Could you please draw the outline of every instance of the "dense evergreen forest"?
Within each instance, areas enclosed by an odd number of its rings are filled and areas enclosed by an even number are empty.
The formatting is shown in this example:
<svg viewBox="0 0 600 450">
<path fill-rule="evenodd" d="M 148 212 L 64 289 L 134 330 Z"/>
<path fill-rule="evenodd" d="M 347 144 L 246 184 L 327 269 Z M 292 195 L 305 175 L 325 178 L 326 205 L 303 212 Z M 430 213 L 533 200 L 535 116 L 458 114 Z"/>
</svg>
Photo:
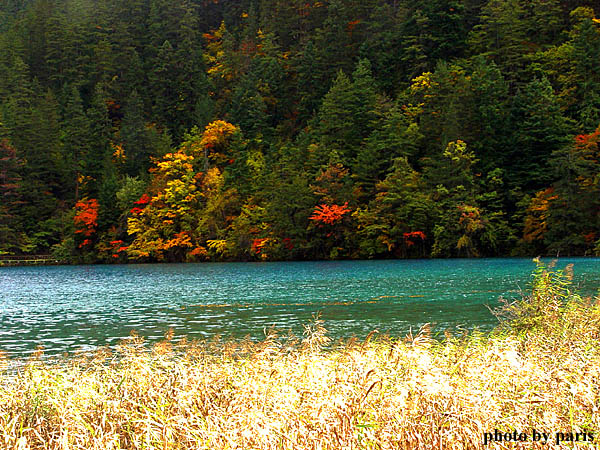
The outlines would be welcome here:
<svg viewBox="0 0 600 450">
<path fill-rule="evenodd" d="M 600 254 L 600 19 L 595 19 L 594 1 L 561 0 L 7 0 L 0 5 L 0 255 L 50 254 L 66 262 L 253 260 L 444 257 L 553 254 L 584 255 Z"/>
</svg>

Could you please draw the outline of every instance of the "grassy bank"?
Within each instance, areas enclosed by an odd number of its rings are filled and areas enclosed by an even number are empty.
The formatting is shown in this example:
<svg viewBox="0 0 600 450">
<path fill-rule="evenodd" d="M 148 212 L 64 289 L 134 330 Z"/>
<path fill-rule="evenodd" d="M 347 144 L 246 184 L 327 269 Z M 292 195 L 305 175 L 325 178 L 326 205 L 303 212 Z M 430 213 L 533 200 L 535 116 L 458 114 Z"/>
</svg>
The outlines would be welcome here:
<svg viewBox="0 0 600 450">
<path fill-rule="evenodd" d="M 540 267 L 531 293 L 519 302 L 502 309 L 503 325 L 492 335 L 448 336 L 443 341 L 431 339 L 426 330 L 402 340 L 372 336 L 363 342 L 348 342 L 323 350 L 327 335 L 319 322 L 313 323 L 301 341 L 271 337 L 260 343 L 238 343 L 202 345 L 166 341 L 149 349 L 137 341 L 120 347 L 114 353 L 100 352 L 94 358 L 74 360 L 54 367 L 35 361 L 15 377 L 5 377 L 0 388 L 0 448 L 17 449 L 350 449 L 514 448 L 514 444 L 496 443 L 483 446 L 484 433 L 517 431 L 526 433 L 529 441 L 519 444 L 524 448 L 572 448 L 572 442 L 556 443 L 557 434 L 564 439 L 594 435 L 594 443 L 580 445 L 590 449 L 600 439 L 599 395 L 600 391 L 600 309 L 594 300 L 581 298 L 571 292 L 568 275 Z M 532 429 L 550 434 L 547 445 L 532 444 Z"/>
</svg>

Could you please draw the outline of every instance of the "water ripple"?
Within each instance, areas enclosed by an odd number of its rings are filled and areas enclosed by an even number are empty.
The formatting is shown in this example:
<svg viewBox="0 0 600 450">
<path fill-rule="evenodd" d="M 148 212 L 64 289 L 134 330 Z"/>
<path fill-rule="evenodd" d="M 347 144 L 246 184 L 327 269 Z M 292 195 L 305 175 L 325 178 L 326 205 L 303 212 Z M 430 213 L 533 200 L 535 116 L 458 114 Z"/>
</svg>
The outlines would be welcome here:
<svg viewBox="0 0 600 450">
<path fill-rule="evenodd" d="M 145 265 L 22 267 L 0 267 L 0 349 L 15 357 L 27 356 L 41 345 L 49 355 L 115 344 L 135 331 L 149 340 L 161 339 L 170 328 L 178 336 L 207 338 L 214 335 L 263 337 L 263 328 L 272 326 L 302 334 L 303 326 L 319 311 L 332 337 L 363 336 L 375 328 L 398 336 L 425 323 L 436 323 L 439 330 L 456 326 L 490 328 L 496 323 L 485 304 L 495 305 L 499 296 L 517 297 L 519 288 L 527 287 L 534 265 L 530 259 L 481 259 L 463 260 L 370 261 Z M 559 266 L 574 262 L 576 279 L 590 293 L 595 293 L 600 285 L 600 260 L 595 258 L 560 260 Z"/>
</svg>

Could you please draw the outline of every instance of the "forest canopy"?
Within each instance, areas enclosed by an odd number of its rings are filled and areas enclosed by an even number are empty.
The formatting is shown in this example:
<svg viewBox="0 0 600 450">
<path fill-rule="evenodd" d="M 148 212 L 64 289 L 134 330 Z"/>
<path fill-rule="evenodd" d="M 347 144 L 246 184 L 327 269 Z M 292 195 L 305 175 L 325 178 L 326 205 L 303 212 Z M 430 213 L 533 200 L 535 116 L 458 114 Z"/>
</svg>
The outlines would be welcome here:
<svg viewBox="0 0 600 450">
<path fill-rule="evenodd" d="M 465 257 L 548 254 L 600 255 L 600 21 L 591 1 L 581 0 L 181 0 L 6 0 L 0 6 L 0 256 L 50 254 L 64 262 L 124 262 L 370 258 Z"/>
</svg>

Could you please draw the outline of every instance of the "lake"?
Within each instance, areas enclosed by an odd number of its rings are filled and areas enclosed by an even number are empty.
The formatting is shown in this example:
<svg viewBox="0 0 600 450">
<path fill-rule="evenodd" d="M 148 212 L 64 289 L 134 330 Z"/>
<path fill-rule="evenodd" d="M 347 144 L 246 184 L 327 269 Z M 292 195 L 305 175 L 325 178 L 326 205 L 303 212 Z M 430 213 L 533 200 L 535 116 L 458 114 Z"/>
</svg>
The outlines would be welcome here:
<svg viewBox="0 0 600 450">
<path fill-rule="evenodd" d="M 427 323 L 435 324 L 434 330 L 457 329 L 491 329 L 498 323 L 487 307 L 497 306 L 499 297 L 518 298 L 520 289 L 527 289 L 535 265 L 531 259 L 507 258 L 501 259 L 410 260 L 315 262 L 170 264 L 142 265 L 14 267 L 0 268 L 0 349 L 12 357 L 25 357 L 41 345 L 47 355 L 91 349 L 100 346 L 116 344 L 134 330 L 149 340 L 161 339 L 170 328 L 176 337 L 207 339 L 218 334 L 225 338 L 264 337 L 263 329 L 273 326 L 300 334 L 313 315 L 319 311 L 332 338 L 364 337 L 373 329 L 399 337 Z M 575 282 L 588 294 L 596 294 L 600 286 L 600 258 L 561 258 L 558 268 L 574 262 Z"/>
</svg>

